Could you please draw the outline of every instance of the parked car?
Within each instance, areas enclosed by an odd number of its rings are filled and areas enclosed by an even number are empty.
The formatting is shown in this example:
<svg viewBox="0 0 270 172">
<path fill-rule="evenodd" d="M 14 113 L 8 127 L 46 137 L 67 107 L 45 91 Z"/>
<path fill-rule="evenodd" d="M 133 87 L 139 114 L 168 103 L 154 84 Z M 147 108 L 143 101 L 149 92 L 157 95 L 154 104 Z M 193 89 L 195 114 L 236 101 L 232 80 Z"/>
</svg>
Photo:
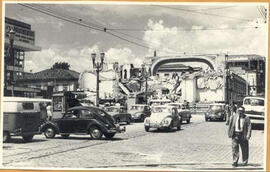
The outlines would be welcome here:
<svg viewBox="0 0 270 172">
<path fill-rule="evenodd" d="M 46 103 L 51 102 L 51 100 L 45 99 L 39 99 L 20 97 L 3 97 L 3 116 L 4 114 L 3 121 L 3 142 L 7 142 L 10 140 L 11 136 L 22 136 L 23 140 L 28 142 L 32 140 L 35 134 L 39 134 L 40 133 L 39 129 L 41 122 L 42 116 L 40 108 L 42 104 Z M 46 113 L 45 115 L 44 119 L 45 117 L 46 119 Z"/>
<path fill-rule="evenodd" d="M 263 97 L 253 97 L 249 96 L 251 97 L 245 97 L 243 101 L 243 106 L 245 109 L 245 113 L 250 119 L 252 124 L 264 124 L 265 114 L 265 101 Z"/>
<path fill-rule="evenodd" d="M 177 127 L 177 131 L 181 129 L 181 117 L 178 115 L 177 108 L 172 106 L 161 105 L 159 106 L 154 106 L 152 109 L 152 111 L 151 116 L 146 118 L 144 122 L 145 130 L 145 131 L 149 132 L 150 128 L 162 129 L 166 129 L 171 130 L 175 127 Z"/>
<path fill-rule="evenodd" d="M 223 103 L 212 103 L 214 104 L 210 104 L 208 109 L 206 113 L 205 114 L 205 121 L 211 120 L 209 121 L 215 120 L 219 120 L 226 121 L 225 106 L 225 104 Z"/>
<path fill-rule="evenodd" d="M 128 112 L 131 114 L 132 120 L 137 121 L 141 121 L 143 122 L 145 118 L 150 116 L 151 115 L 151 111 L 149 106 L 144 104 L 133 104 L 135 105 L 131 105 L 131 107 Z"/>
<path fill-rule="evenodd" d="M 77 106 L 67 110 L 63 117 L 59 119 L 54 119 L 45 123 L 41 126 L 41 130 L 44 134 L 46 138 L 54 138 L 56 134 L 60 134 L 62 137 L 67 138 L 71 134 L 89 134 L 94 139 L 100 139 L 103 135 L 109 139 L 113 138 L 116 133 L 124 132 L 126 128 L 115 123 L 114 119 L 102 109 L 95 107 L 91 107 Z"/>
<path fill-rule="evenodd" d="M 104 107 L 104 110 L 113 117 L 117 124 L 118 123 L 125 122 L 125 123 L 130 124 L 130 123 L 132 119 L 132 118 L 130 113 L 127 113 L 127 110 L 122 106 L 107 106 L 109 107 Z"/>
<path fill-rule="evenodd" d="M 168 103 L 167 105 L 176 107 L 178 111 L 178 115 L 181 116 L 182 121 L 187 121 L 185 122 L 190 123 L 190 119 L 192 118 L 190 109 L 185 104 L 181 103 Z"/>
</svg>

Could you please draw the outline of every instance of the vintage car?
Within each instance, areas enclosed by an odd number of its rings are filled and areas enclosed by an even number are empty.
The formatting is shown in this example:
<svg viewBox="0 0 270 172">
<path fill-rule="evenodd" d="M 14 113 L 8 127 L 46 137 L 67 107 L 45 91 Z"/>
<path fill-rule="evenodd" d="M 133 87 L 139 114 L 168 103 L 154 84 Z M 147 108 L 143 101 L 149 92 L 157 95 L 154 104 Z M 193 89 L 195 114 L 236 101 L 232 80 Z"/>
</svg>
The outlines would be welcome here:
<svg viewBox="0 0 270 172">
<path fill-rule="evenodd" d="M 187 121 L 185 122 L 190 123 L 190 119 L 192 118 L 191 113 L 189 109 L 185 104 L 181 103 L 168 103 L 167 105 L 176 107 L 178 111 L 178 115 L 182 116 L 181 117 L 182 121 Z"/>
<path fill-rule="evenodd" d="M 35 134 L 39 134 L 40 132 L 39 128 L 43 118 L 46 118 L 46 114 L 41 113 L 42 106 L 41 105 L 51 102 L 51 100 L 47 99 L 39 99 L 20 97 L 3 97 L 3 142 L 7 142 L 10 140 L 11 136 L 22 136 L 23 140 L 27 142 L 31 141 L 33 138 Z"/>
<path fill-rule="evenodd" d="M 132 119 L 132 118 L 130 113 L 127 113 L 126 109 L 122 106 L 107 106 L 109 107 L 104 107 L 104 110 L 113 117 L 116 122 L 116 123 L 120 123 L 124 122 L 128 124 L 130 124 L 130 123 Z"/>
<path fill-rule="evenodd" d="M 175 126 L 179 131 L 181 128 L 181 118 L 178 114 L 177 109 L 176 107 L 164 105 L 159 105 L 161 106 L 154 106 L 152 109 L 152 111 L 151 116 L 146 118 L 144 122 L 145 130 L 147 133 L 150 129 L 151 128 L 161 129 L 165 129 L 172 130 Z"/>
<path fill-rule="evenodd" d="M 41 130 L 44 134 L 46 138 L 54 138 L 56 134 L 60 134 L 62 137 L 67 138 L 71 134 L 89 134 L 94 139 L 100 139 L 103 135 L 109 139 L 113 138 L 116 133 L 124 132 L 126 128 L 115 123 L 114 119 L 102 109 L 95 107 L 91 107 L 77 106 L 67 110 L 63 117 L 59 119 L 54 119 L 45 123 L 41 126 Z"/>
<path fill-rule="evenodd" d="M 214 104 L 210 104 L 208 109 L 206 113 L 205 114 L 205 121 L 211 120 L 209 121 L 215 120 L 219 120 L 226 121 L 225 106 L 225 104 L 221 103 L 212 103 Z"/>
<path fill-rule="evenodd" d="M 135 105 L 131 105 L 131 107 L 128 112 L 130 113 L 133 121 L 141 121 L 143 122 L 145 118 L 150 116 L 151 115 L 151 111 L 149 106 L 144 104 L 133 104 Z"/>
<path fill-rule="evenodd" d="M 265 101 L 263 97 L 259 97 L 253 96 L 255 97 L 248 96 L 250 97 L 245 97 L 243 101 L 243 106 L 245 109 L 245 115 L 247 115 L 249 117 L 252 124 L 264 124 L 265 116 Z"/>
</svg>

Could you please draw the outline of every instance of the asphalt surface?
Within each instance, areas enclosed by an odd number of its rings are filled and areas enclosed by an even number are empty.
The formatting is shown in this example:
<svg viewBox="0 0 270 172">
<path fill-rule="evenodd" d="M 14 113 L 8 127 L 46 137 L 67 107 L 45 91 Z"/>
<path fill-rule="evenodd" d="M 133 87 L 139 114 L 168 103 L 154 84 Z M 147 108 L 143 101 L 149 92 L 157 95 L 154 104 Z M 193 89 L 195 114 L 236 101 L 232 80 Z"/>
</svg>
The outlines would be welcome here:
<svg viewBox="0 0 270 172">
<path fill-rule="evenodd" d="M 10 142 L 3 144 L 3 156 L 2 163 L 4 168 L 41 168 L 49 169 L 53 168 L 100 169 L 148 169 L 197 170 L 263 170 L 265 165 L 264 156 L 264 132 L 262 128 L 257 127 L 253 127 L 252 134 L 250 141 L 250 156 L 248 166 L 241 166 L 241 163 L 236 169 L 231 166 L 232 162 L 231 141 L 227 136 L 227 127 L 224 122 L 204 122 L 204 115 L 194 115 L 190 124 L 183 124 L 180 131 L 175 130 L 170 132 L 153 130 L 149 132 L 145 132 L 143 123 L 133 123 L 126 126 L 127 131 L 116 135 L 112 140 L 92 140 L 89 135 L 72 135 L 67 139 L 63 139 L 59 134 L 53 139 L 46 139 L 44 135 L 35 135 L 33 142 L 28 143 L 24 143 L 20 137 L 13 137 Z"/>
</svg>

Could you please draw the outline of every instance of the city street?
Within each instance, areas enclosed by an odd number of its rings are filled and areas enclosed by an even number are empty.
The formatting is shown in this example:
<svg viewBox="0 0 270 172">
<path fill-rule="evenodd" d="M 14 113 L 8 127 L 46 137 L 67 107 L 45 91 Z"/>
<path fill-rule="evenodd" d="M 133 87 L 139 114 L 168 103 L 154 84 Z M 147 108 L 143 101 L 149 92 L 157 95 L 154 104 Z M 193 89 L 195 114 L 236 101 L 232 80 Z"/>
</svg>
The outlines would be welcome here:
<svg viewBox="0 0 270 172">
<path fill-rule="evenodd" d="M 264 166 L 264 143 L 261 141 L 265 139 L 263 129 L 253 128 L 250 143 L 250 156 L 248 166 L 243 167 L 232 168 L 231 140 L 227 135 L 227 127 L 224 122 L 205 122 L 203 115 L 193 115 L 190 125 L 183 123 L 182 127 L 180 131 L 170 131 L 172 132 L 151 130 L 145 133 L 143 123 L 133 123 L 126 126 L 127 132 L 116 135 L 113 140 L 92 140 L 89 135 L 72 135 L 68 139 L 64 139 L 59 135 L 54 139 L 46 139 L 44 135 L 35 135 L 33 142 L 28 143 L 24 143 L 20 137 L 13 137 L 10 142 L 3 144 L 3 167 L 44 168 L 92 168 L 135 169 L 168 169 L 205 170 L 209 169 L 230 170 L 234 169 L 259 170 L 263 170 Z M 239 161 L 241 164 L 241 157 Z"/>
</svg>

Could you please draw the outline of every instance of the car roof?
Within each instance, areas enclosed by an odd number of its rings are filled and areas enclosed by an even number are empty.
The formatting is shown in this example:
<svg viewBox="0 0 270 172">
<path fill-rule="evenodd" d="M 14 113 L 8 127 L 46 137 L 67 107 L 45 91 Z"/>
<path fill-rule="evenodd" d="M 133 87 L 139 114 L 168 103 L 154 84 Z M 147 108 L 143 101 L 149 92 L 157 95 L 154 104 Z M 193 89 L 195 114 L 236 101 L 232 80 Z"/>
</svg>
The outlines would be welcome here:
<svg viewBox="0 0 270 172">
<path fill-rule="evenodd" d="M 158 107 L 165 108 L 176 108 L 174 106 L 166 105 L 157 105 L 152 107 L 154 107 L 154 108 Z"/>
<path fill-rule="evenodd" d="M 73 110 L 84 109 L 96 109 L 94 110 L 99 109 L 100 111 L 100 108 L 93 106 L 76 106 L 71 108 L 67 109 L 69 110 Z"/>
<path fill-rule="evenodd" d="M 130 105 L 133 106 L 149 106 L 145 104 L 132 104 L 134 105 Z"/>
</svg>

